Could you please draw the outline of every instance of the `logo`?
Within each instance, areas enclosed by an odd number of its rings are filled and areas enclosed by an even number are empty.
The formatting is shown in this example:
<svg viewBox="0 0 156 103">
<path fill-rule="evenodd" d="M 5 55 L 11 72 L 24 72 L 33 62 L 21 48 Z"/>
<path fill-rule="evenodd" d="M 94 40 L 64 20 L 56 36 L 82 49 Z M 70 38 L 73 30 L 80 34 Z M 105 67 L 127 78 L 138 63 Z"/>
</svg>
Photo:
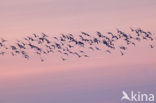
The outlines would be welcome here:
<svg viewBox="0 0 156 103">
<path fill-rule="evenodd" d="M 137 102 L 145 102 L 143 101 L 148 102 L 154 102 L 154 94 L 150 94 L 138 92 L 131 91 L 129 94 L 124 91 L 122 91 L 122 95 L 124 96 L 121 97 L 121 101 L 128 100 L 126 101 Z"/>
</svg>

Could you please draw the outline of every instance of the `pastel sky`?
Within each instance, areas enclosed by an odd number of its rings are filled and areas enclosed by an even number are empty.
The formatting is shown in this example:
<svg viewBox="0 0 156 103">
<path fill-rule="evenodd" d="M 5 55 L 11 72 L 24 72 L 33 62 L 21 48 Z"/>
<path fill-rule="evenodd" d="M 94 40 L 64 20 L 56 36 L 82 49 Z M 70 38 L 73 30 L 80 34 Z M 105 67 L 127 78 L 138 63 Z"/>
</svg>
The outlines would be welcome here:
<svg viewBox="0 0 156 103">
<path fill-rule="evenodd" d="M 120 56 L 120 53 L 116 52 L 110 55 L 103 54 L 97 53 L 99 52 L 91 53 L 91 57 L 82 59 L 72 58 L 67 62 L 62 62 L 57 55 L 48 55 L 46 62 L 42 63 L 35 56 L 29 62 L 20 57 L 2 56 L 0 58 L 0 103 L 120 103 L 121 94 L 122 90 L 130 91 L 132 90 L 156 94 L 156 54 L 156 48 L 150 49 L 146 43 L 142 42 L 135 47 L 129 48 L 125 56 Z M 43 32 L 48 34 L 50 36 L 55 36 L 61 33 L 71 33 L 76 34 L 84 31 L 94 35 L 98 31 L 105 33 L 109 31 L 113 31 L 117 28 L 127 31 L 129 27 L 140 27 L 145 30 L 150 31 L 156 34 L 156 0 L 0 0 L 0 37 L 6 38 L 11 41 L 22 38 L 33 33 L 39 33 Z"/>
</svg>

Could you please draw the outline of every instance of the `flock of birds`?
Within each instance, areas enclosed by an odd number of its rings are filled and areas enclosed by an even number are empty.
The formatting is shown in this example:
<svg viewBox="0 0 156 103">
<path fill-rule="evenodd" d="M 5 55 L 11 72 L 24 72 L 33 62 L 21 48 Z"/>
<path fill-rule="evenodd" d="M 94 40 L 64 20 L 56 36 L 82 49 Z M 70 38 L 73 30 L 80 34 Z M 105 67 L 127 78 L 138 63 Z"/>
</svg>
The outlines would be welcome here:
<svg viewBox="0 0 156 103">
<path fill-rule="evenodd" d="M 67 34 L 60 34 L 59 36 L 55 37 L 49 37 L 47 34 L 43 33 L 39 35 L 35 34 L 33 34 L 29 36 L 27 36 L 21 40 L 17 40 L 13 43 L 10 45 L 6 39 L 1 38 L 0 43 L 0 55 L 4 56 L 4 55 L 8 54 L 14 56 L 20 55 L 26 59 L 30 59 L 35 54 L 40 57 L 40 59 L 43 63 L 44 59 L 44 55 L 47 55 L 51 53 L 57 53 L 63 61 L 65 61 L 70 57 L 68 56 L 73 55 L 79 58 L 85 57 L 89 57 L 89 51 L 99 51 L 111 54 L 113 50 L 119 50 L 122 56 L 126 53 L 125 52 L 129 46 L 136 46 L 137 40 L 138 42 L 143 41 L 149 41 L 149 44 L 148 44 L 150 48 L 154 48 L 153 41 L 156 40 L 151 32 L 142 30 L 141 28 L 135 28 L 137 29 L 130 28 L 131 34 L 126 33 L 118 29 L 117 28 L 116 33 L 109 32 L 105 33 L 105 35 L 100 32 L 96 32 L 96 34 L 95 35 L 91 35 L 85 32 L 81 32 L 79 35 Z"/>
</svg>

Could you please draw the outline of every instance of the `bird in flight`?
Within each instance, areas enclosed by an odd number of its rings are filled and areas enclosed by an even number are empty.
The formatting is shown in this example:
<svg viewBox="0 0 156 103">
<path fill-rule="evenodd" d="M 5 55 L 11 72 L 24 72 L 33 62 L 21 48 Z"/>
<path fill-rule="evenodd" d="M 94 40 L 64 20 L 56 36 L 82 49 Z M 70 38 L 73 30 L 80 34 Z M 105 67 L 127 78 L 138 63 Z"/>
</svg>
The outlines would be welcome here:
<svg viewBox="0 0 156 103">
<path fill-rule="evenodd" d="M 108 32 L 104 34 L 100 32 L 99 31 L 94 34 L 90 34 L 85 32 L 82 32 L 78 35 L 70 33 L 68 34 L 61 34 L 58 36 L 51 37 L 44 33 L 41 33 L 41 35 L 35 34 L 29 35 L 20 40 L 17 40 L 17 41 L 13 43 L 9 43 L 9 41 L 2 38 L 0 40 L 0 55 L 4 56 L 5 55 L 9 54 L 13 56 L 17 56 L 19 55 L 23 57 L 28 60 L 33 57 L 33 53 L 34 54 L 40 57 L 41 62 L 44 62 L 44 56 L 52 53 L 60 56 L 62 61 L 65 61 L 73 55 L 76 57 L 80 58 L 85 57 L 90 57 L 89 52 L 97 52 L 95 51 L 103 52 L 103 51 L 107 53 L 112 54 L 114 50 L 118 50 L 121 54 L 121 56 L 124 56 L 126 51 L 127 51 L 130 46 L 136 47 L 137 43 L 142 41 L 145 42 L 149 43 L 149 48 L 154 48 L 155 46 L 154 44 L 156 40 L 152 32 L 146 31 L 142 30 L 144 29 L 138 28 L 134 28 L 130 27 L 130 33 L 123 32 L 123 31 L 118 29 L 117 28 L 116 33 L 110 32 Z M 120 42 L 119 44 L 117 43 Z"/>
</svg>

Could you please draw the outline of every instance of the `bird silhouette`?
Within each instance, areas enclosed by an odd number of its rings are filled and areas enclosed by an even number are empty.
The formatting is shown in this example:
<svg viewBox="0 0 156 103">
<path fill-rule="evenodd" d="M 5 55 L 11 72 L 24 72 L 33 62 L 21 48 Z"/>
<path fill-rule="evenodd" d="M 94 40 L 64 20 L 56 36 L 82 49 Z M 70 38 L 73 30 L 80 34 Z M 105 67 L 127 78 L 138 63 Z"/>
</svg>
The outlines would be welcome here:
<svg viewBox="0 0 156 103">
<path fill-rule="evenodd" d="M 0 38 L 0 55 L 5 56 L 3 55 L 10 54 L 13 56 L 21 55 L 23 57 L 28 60 L 32 57 L 33 57 L 33 53 L 41 58 L 41 62 L 45 61 L 44 60 L 43 57 L 51 53 L 58 53 L 61 57 L 63 61 L 66 61 L 72 55 L 74 55 L 79 58 L 84 57 L 90 57 L 89 52 L 93 52 L 97 51 L 102 52 L 104 49 L 104 52 L 111 54 L 113 49 L 114 50 L 118 50 L 121 54 L 121 56 L 125 55 L 125 54 L 128 49 L 130 45 L 133 45 L 135 48 L 137 43 L 142 41 L 146 42 L 150 42 L 149 46 L 150 48 L 154 48 L 155 47 L 154 43 L 156 39 L 155 39 L 154 35 L 150 31 L 146 31 L 140 28 L 135 28 L 129 27 L 131 33 L 127 33 L 119 29 L 116 29 L 116 33 L 110 32 L 110 31 L 105 34 L 105 35 L 102 33 L 98 31 L 97 30 L 96 34 L 91 34 L 84 32 L 82 32 L 78 35 L 70 33 L 68 34 L 61 34 L 58 36 L 51 37 L 44 33 L 38 34 L 33 33 L 32 35 L 26 36 L 22 39 L 20 40 L 16 40 L 14 43 L 10 44 L 9 41 L 3 38 Z M 119 40 L 120 44 L 117 44 Z M 66 56 L 66 58 L 63 57 Z"/>
</svg>

